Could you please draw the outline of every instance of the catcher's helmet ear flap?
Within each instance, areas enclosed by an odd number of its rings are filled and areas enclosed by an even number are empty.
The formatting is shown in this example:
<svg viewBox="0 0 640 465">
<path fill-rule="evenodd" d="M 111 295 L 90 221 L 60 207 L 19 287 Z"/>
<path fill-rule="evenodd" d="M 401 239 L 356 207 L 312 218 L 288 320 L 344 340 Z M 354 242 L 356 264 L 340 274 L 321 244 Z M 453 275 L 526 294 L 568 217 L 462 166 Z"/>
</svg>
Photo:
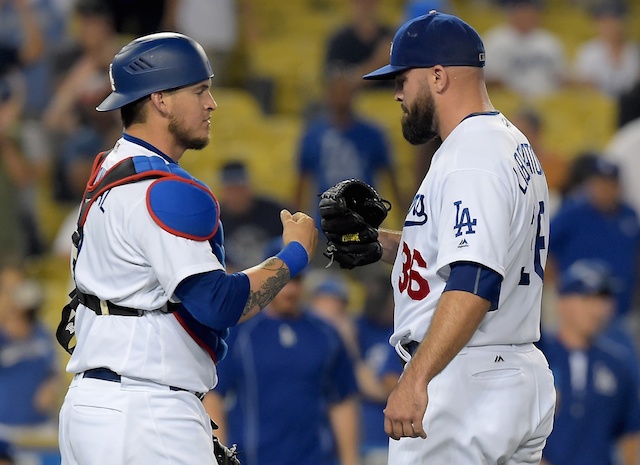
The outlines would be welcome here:
<svg viewBox="0 0 640 465">
<path fill-rule="evenodd" d="M 165 32 L 147 35 L 136 39 L 123 47 L 115 56 L 110 66 L 109 75 L 113 92 L 96 108 L 99 112 L 114 110 L 156 92 L 191 85 L 211 78 L 213 74 L 210 63 L 202 47 L 194 40 L 182 34 Z"/>
</svg>

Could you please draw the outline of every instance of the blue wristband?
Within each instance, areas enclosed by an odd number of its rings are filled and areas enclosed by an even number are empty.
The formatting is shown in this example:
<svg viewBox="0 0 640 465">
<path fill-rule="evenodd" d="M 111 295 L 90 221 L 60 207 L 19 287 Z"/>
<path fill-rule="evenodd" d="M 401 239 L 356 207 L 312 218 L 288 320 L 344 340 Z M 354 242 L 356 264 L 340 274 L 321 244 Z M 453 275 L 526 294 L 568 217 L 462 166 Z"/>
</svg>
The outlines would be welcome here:
<svg viewBox="0 0 640 465">
<path fill-rule="evenodd" d="M 287 266 L 290 272 L 290 277 L 293 278 L 299 274 L 304 269 L 308 263 L 309 258 L 305 248 L 298 242 L 292 241 L 275 256 L 283 261 Z"/>
</svg>

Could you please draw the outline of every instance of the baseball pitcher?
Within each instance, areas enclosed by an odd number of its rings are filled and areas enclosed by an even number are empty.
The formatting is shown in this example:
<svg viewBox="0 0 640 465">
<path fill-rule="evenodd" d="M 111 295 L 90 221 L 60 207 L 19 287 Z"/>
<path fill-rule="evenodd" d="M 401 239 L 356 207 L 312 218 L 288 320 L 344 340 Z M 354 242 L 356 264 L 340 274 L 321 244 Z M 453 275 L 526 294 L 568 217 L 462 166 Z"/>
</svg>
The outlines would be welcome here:
<svg viewBox="0 0 640 465">
<path fill-rule="evenodd" d="M 389 464 L 398 465 L 422 463 L 447 464 L 538 464 L 552 426 L 555 398 L 553 379 L 545 357 L 533 344 L 540 336 L 541 297 L 549 234 L 547 183 L 541 165 L 524 134 L 491 105 L 482 74 L 486 58 L 483 43 L 476 31 L 457 17 L 432 11 L 400 26 L 392 44 L 390 64 L 363 77 L 367 79 L 395 79 L 395 98 L 402 110 L 402 134 L 411 144 L 422 144 L 437 136 L 442 142 L 409 208 L 401 233 L 377 228 L 380 214 L 371 216 L 361 205 L 378 205 L 377 212 L 384 208 L 374 193 L 354 202 L 348 194 L 329 192 L 320 200 L 326 221 L 321 224 L 330 242 L 325 253 L 346 269 L 381 259 L 393 263 L 391 277 L 395 300 L 394 332 L 389 341 L 406 364 L 401 379 L 389 397 L 385 410 L 385 429 L 390 438 Z"/>
</svg>

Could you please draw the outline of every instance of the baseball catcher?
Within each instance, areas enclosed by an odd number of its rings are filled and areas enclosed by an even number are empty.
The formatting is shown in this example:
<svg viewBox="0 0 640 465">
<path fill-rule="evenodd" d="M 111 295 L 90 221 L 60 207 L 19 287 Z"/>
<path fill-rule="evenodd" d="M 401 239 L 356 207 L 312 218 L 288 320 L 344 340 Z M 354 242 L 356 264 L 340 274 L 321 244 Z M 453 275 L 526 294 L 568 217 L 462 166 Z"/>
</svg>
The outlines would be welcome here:
<svg viewBox="0 0 640 465">
<path fill-rule="evenodd" d="M 344 269 L 351 269 L 357 266 L 362 266 L 376 262 L 382 257 L 382 247 L 378 239 L 378 228 L 386 217 L 391 207 L 391 202 L 381 198 L 373 187 L 362 181 L 355 179 L 342 181 L 330 188 L 320 195 L 319 207 L 321 218 L 321 227 L 328 240 L 327 248 L 323 254 L 330 259 L 329 266 L 335 261 Z"/>
</svg>

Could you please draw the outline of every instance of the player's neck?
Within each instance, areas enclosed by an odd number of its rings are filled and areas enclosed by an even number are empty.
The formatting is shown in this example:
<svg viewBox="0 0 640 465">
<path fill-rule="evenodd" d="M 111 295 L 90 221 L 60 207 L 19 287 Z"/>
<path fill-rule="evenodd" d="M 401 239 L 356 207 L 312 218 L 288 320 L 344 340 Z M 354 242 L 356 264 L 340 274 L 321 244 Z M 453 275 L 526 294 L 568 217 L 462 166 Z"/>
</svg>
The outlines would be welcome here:
<svg viewBox="0 0 640 465">
<path fill-rule="evenodd" d="M 172 135 L 167 131 L 154 130 L 150 125 L 142 124 L 134 124 L 127 128 L 125 132 L 131 136 L 138 138 L 150 144 L 157 149 L 176 162 L 178 162 L 184 153 L 184 148 L 177 146 Z"/>
<path fill-rule="evenodd" d="M 439 120 L 439 134 L 442 140 L 445 140 L 452 131 L 465 119 L 472 114 L 483 113 L 495 110 L 489 98 L 483 82 L 476 82 L 478 83 L 463 86 L 455 92 L 451 92 L 447 97 L 447 101 L 438 108 Z"/>
</svg>

